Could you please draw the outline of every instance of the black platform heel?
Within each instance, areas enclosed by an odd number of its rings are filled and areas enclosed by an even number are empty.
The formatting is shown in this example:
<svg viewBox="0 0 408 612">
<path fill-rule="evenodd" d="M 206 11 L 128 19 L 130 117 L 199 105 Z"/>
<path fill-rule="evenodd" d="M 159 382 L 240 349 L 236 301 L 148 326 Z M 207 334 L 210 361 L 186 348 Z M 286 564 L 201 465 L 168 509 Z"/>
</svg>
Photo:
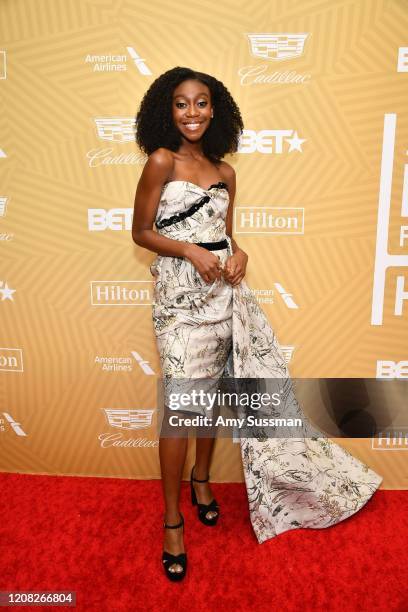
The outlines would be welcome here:
<svg viewBox="0 0 408 612">
<path fill-rule="evenodd" d="M 179 581 L 183 579 L 186 575 L 187 563 L 187 557 L 186 553 L 181 553 L 177 555 L 174 555 L 164 550 L 162 556 L 163 567 L 164 567 L 167 577 L 172 581 Z M 164 522 L 164 528 L 175 529 L 183 526 L 183 533 L 184 531 L 184 518 L 180 511 L 181 521 L 176 525 L 169 525 Z M 171 572 L 170 567 L 174 564 L 178 564 L 182 566 L 183 570 L 182 572 L 172 571 Z"/>
<path fill-rule="evenodd" d="M 200 520 L 204 525 L 209 526 L 216 526 L 219 516 L 219 506 L 216 500 L 214 499 L 208 504 L 202 504 L 198 503 L 195 491 L 193 485 L 193 481 L 202 483 L 210 481 L 208 475 L 207 479 L 201 480 L 193 478 L 193 472 L 195 466 L 193 466 L 191 472 L 190 484 L 191 492 L 191 501 L 193 506 L 196 505 L 198 506 L 198 516 Z M 211 518 L 207 518 L 206 514 L 211 511 L 217 512 L 217 515 Z"/>
</svg>

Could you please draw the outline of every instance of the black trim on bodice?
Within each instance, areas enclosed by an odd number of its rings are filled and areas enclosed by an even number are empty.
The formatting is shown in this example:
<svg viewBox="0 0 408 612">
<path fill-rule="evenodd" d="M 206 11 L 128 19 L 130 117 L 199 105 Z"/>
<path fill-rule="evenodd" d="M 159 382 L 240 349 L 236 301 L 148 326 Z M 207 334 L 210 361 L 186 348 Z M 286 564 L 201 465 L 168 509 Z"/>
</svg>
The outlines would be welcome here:
<svg viewBox="0 0 408 612">
<path fill-rule="evenodd" d="M 160 229 L 168 226 L 178 222 L 194 214 L 198 210 L 207 202 L 210 200 L 210 196 L 205 195 L 196 202 L 188 209 L 179 213 L 173 215 L 160 221 L 155 223 L 156 228 Z M 211 185 L 204 191 L 208 191 L 213 188 L 217 188 L 219 189 L 223 188 L 228 190 L 228 185 L 224 182 L 220 181 Z"/>
</svg>

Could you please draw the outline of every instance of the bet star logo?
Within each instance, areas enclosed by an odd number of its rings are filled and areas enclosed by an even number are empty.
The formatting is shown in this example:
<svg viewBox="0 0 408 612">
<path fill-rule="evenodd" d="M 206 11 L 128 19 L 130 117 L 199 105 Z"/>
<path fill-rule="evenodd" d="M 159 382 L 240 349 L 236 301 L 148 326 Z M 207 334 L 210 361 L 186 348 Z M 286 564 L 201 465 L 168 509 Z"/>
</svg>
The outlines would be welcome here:
<svg viewBox="0 0 408 612">
<path fill-rule="evenodd" d="M 0 281 L 0 291 L 1 301 L 8 299 L 12 301 L 14 301 L 12 295 L 16 290 L 10 289 L 8 286 L 7 282 Z"/>
</svg>

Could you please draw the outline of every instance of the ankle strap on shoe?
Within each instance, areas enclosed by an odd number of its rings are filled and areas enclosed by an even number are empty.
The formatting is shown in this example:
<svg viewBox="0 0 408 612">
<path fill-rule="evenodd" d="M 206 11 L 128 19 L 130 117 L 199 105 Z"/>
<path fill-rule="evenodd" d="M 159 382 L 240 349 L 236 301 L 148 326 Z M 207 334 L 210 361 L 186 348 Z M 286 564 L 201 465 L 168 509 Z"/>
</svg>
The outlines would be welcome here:
<svg viewBox="0 0 408 612">
<path fill-rule="evenodd" d="M 207 477 L 207 478 L 203 480 L 199 479 L 197 479 L 193 477 L 193 481 L 197 482 L 204 483 L 209 481 L 210 476 Z"/>
<path fill-rule="evenodd" d="M 205 479 L 203 480 L 194 478 L 193 476 L 193 472 L 195 467 L 194 465 L 192 469 L 192 475 L 191 473 L 192 479 L 193 481 L 197 482 L 204 483 L 209 481 L 210 475 Z"/>
<path fill-rule="evenodd" d="M 184 519 L 182 514 L 180 512 L 181 520 L 178 524 L 174 525 L 168 525 L 164 520 L 163 526 L 165 527 L 163 528 L 175 529 L 181 527 L 184 523 Z"/>
</svg>

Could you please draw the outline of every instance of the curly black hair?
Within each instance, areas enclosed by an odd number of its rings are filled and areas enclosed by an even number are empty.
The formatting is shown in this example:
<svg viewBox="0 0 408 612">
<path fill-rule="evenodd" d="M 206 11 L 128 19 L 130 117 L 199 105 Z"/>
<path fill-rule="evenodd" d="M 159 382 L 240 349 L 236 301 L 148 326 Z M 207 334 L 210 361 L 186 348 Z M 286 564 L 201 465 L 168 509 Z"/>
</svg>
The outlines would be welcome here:
<svg viewBox="0 0 408 612">
<path fill-rule="evenodd" d="M 165 147 L 172 151 L 177 151 L 182 142 L 182 137 L 173 120 L 172 113 L 172 98 L 174 89 L 182 82 L 188 79 L 198 80 L 208 86 L 211 96 L 211 102 L 214 108 L 214 116 L 202 139 L 202 149 L 205 156 L 214 163 L 218 163 L 225 154 L 237 151 L 240 136 L 244 126 L 239 108 L 223 83 L 212 76 L 186 67 L 175 67 L 161 74 L 150 86 L 143 98 L 136 116 L 136 142 L 140 149 L 148 155 L 160 147 Z"/>
</svg>

